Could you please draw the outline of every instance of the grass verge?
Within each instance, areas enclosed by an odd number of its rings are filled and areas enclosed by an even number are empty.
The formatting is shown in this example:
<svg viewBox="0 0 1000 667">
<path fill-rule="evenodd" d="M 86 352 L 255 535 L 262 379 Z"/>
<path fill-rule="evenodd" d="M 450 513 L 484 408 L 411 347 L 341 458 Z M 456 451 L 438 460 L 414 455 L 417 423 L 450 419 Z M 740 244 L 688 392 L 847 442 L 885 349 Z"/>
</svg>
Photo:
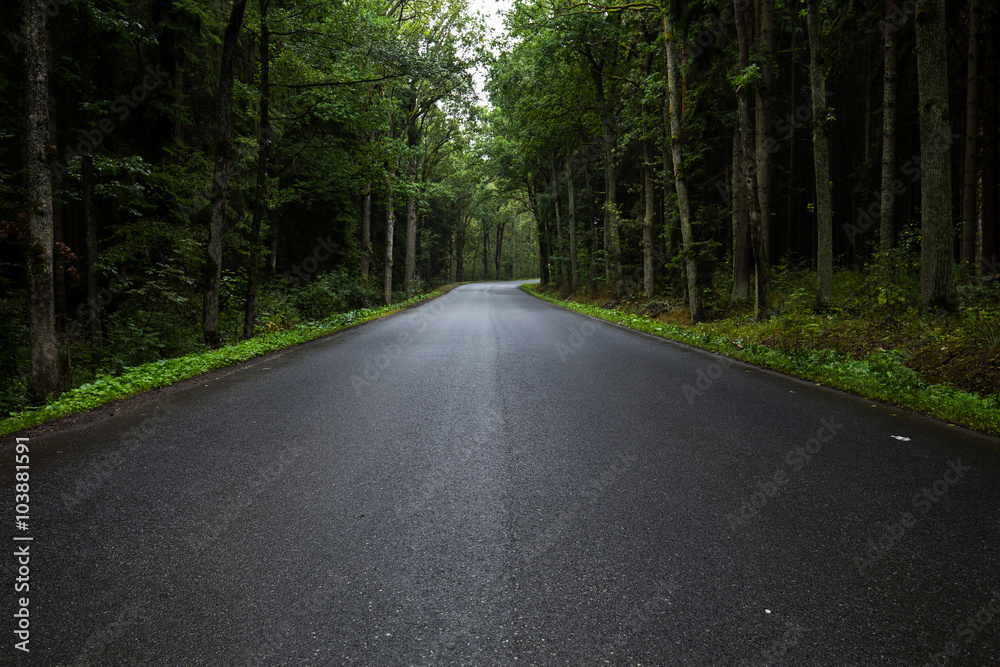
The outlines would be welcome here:
<svg viewBox="0 0 1000 667">
<path fill-rule="evenodd" d="M 526 284 L 521 288 L 533 295 L 556 305 L 634 329 L 775 370 L 872 399 L 888 403 L 995 436 L 1000 436 L 1000 402 L 994 397 L 985 397 L 947 385 L 928 383 L 913 370 L 902 363 L 904 356 L 893 350 L 882 350 L 858 359 L 832 349 L 807 349 L 784 351 L 753 343 L 742 345 L 704 325 L 694 328 L 591 304 L 564 300 L 543 292 L 538 285 Z"/>
<path fill-rule="evenodd" d="M 50 403 L 18 412 L 0 422 L 0 436 L 42 424 L 63 417 L 88 411 L 107 404 L 221 368 L 316 339 L 344 329 L 380 318 L 442 294 L 453 286 L 448 286 L 395 304 L 374 309 L 362 309 L 333 315 L 323 320 L 303 323 L 286 330 L 268 332 L 243 341 L 216 349 L 148 363 L 128 369 L 119 376 L 101 375 L 94 381 L 68 391 Z"/>
</svg>

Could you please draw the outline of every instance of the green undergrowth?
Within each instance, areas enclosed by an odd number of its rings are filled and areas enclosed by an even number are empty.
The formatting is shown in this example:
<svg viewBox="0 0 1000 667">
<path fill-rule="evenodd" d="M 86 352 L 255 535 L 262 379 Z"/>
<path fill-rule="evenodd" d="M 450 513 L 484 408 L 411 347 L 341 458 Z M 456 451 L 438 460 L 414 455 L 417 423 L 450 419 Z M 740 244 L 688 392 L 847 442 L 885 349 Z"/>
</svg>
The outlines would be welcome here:
<svg viewBox="0 0 1000 667">
<path fill-rule="evenodd" d="M 447 287 L 391 305 L 374 308 L 361 308 L 349 312 L 336 314 L 321 320 L 305 322 L 284 330 L 269 331 L 258 336 L 216 349 L 147 363 L 126 369 L 119 375 L 101 374 L 91 382 L 67 391 L 50 403 L 17 412 L 0 422 L 0 436 L 70 415 L 85 412 L 110 403 L 183 380 L 322 337 L 352 326 L 362 324 L 398 311 L 425 300 L 441 295 Z"/>
<path fill-rule="evenodd" d="M 892 404 L 995 436 L 1000 436 L 1000 394 L 984 396 L 946 384 L 930 383 L 915 370 L 905 365 L 906 355 L 898 351 L 879 349 L 858 358 L 844 351 L 803 347 L 780 349 L 734 337 L 733 323 L 725 321 L 704 323 L 693 326 L 673 323 L 600 305 L 566 300 L 547 293 L 537 285 L 528 284 L 521 287 L 535 296 L 560 306 L 617 324 L 741 360 L 872 399 Z"/>
</svg>

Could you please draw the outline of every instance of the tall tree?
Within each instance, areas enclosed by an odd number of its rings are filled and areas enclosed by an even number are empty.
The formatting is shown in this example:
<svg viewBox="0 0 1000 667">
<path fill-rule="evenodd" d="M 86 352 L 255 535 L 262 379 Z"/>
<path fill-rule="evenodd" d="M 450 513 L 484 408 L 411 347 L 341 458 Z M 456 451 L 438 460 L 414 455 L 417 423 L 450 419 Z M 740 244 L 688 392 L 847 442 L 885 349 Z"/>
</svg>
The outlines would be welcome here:
<svg viewBox="0 0 1000 667">
<path fill-rule="evenodd" d="M 739 72 L 736 91 L 738 107 L 740 145 L 745 172 L 742 179 L 747 197 L 750 220 L 751 251 L 753 255 L 755 274 L 755 312 L 757 318 L 762 320 L 770 317 L 770 275 L 761 214 L 758 201 L 757 168 L 753 127 L 750 116 L 750 100 L 752 87 L 759 84 L 751 70 L 749 56 L 753 23 L 750 19 L 752 7 L 742 0 L 734 0 L 739 48 Z"/>
<path fill-rule="evenodd" d="M 212 182 L 214 190 L 210 206 L 209 237 L 206 252 L 202 328 L 205 343 L 213 347 L 218 347 L 221 341 L 219 331 L 219 295 L 222 267 L 222 241 L 224 230 L 226 202 L 233 157 L 232 120 L 234 80 L 239 36 L 244 20 L 247 0 L 234 0 L 223 38 L 219 85 L 217 96 L 218 121 L 215 142 L 213 175 Z"/>
<path fill-rule="evenodd" d="M 951 174 L 951 140 L 948 94 L 948 66 L 946 44 L 947 31 L 944 0 L 919 0 L 915 17 L 922 178 L 921 185 L 921 302 L 926 307 L 936 307 L 951 311 L 957 310 L 958 305 L 953 268 L 953 232 Z"/>
<path fill-rule="evenodd" d="M 770 263 L 772 239 L 772 156 L 774 152 L 774 144 L 771 100 L 774 93 L 774 76 L 773 59 L 775 48 L 775 0 L 756 0 L 756 12 L 758 23 L 758 51 L 760 55 L 762 82 L 755 87 L 756 95 L 756 151 L 758 200 L 760 208 L 762 242 L 765 256 Z"/>
<path fill-rule="evenodd" d="M 684 168 L 684 157 L 681 141 L 683 134 L 681 115 L 681 105 L 679 65 L 674 39 L 674 33 L 672 25 L 664 15 L 663 20 L 664 46 L 667 63 L 669 100 L 669 111 L 671 130 L 671 146 L 675 189 L 677 194 L 678 212 L 680 220 L 689 307 L 692 323 L 700 321 L 702 317 L 702 306 L 697 274 L 697 263 L 694 254 L 694 245 L 689 196 Z"/>
<path fill-rule="evenodd" d="M 968 14 L 969 35 L 968 58 L 967 62 L 965 156 L 963 191 L 963 230 L 961 252 L 961 261 L 969 269 L 971 274 L 975 274 L 976 247 L 978 220 L 978 168 L 979 108 L 980 35 L 982 16 L 982 0 L 970 0 Z"/>
<path fill-rule="evenodd" d="M 826 73 L 819 0 L 807 0 L 807 17 L 810 57 L 810 79 L 812 100 L 813 146 L 815 177 L 817 228 L 817 279 L 816 300 L 819 308 L 826 308 L 832 305 L 833 293 L 833 228 L 832 195 L 830 169 L 828 113 L 826 103 Z"/>
<path fill-rule="evenodd" d="M 897 21 L 896 16 L 896 0 L 885 0 L 883 96 L 882 122 L 881 197 L 879 243 L 879 253 L 882 261 L 881 282 L 886 287 L 890 274 L 888 270 L 888 256 L 894 244 L 895 207 L 896 197 L 892 185 L 895 178 L 896 119 L 897 79 L 896 48 Z"/>
<path fill-rule="evenodd" d="M 44 399 L 58 392 L 60 384 L 58 354 L 55 331 L 55 309 L 53 275 L 53 218 L 52 173 L 48 165 L 54 151 L 49 135 L 49 78 L 48 37 L 45 0 L 24 0 L 22 29 L 26 71 L 25 107 L 26 175 L 27 184 L 29 241 L 25 248 L 28 278 L 30 347 L 31 351 L 31 390 L 36 399 Z"/>
<path fill-rule="evenodd" d="M 258 159 L 249 244 L 248 275 L 247 293 L 245 303 L 243 333 L 244 338 L 251 338 L 254 333 L 256 314 L 256 300 L 260 277 L 260 232 L 267 201 L 267 182 L 268 158 L 272 136 L 270 113 L 270 33 L 268 21 L 269 0 L 259 0 L 258 8 L 260 17 L 259 52 L 260 67 L 259 90 L 259 118 Z"/>
</svg>

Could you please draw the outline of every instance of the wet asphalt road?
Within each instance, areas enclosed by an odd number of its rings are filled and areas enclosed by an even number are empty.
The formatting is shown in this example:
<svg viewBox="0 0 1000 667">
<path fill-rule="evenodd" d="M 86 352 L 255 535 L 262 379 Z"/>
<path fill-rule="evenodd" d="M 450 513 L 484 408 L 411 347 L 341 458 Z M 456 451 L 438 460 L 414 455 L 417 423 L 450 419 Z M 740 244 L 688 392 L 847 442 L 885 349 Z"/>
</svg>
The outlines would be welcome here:
<svg viewBox="0 0 1000 667">
<path fill-rule="evenodd" d="M 1000 665 L 1000 443 L 993 439 L 561 310 L 521 292 L 514 283 L 464 285 L 438 301 L 288 351 L 222 378 L 79 430 L 31 439 L 30 655 L 14 650 L 13 438 L 3 438 L 5 526 L 2 664 L 63 665 Z"/>
</svg>

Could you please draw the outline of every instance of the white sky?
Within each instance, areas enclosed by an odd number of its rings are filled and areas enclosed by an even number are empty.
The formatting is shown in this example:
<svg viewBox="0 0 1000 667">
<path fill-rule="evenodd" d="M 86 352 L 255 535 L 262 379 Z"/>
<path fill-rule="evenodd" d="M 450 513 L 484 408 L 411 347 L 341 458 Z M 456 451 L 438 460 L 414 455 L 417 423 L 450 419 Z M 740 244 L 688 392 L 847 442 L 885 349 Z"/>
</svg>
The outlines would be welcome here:
<svg viewBox="0 0 1000 667">
<path fill-rule="evenodd" d="M 502 34 L 504 30 L 503 25 L 503 16 L 505 12 L 509 11 L 512 5 L 512 0 L 469 0 L 470 12 L 480 11 L 485 18 L 488 30 L 488 41 Z M 479 65 L 474 73 L 474 79 L 481 104 L 487 104 L 487 96 L 484 90 L 486 72 L 485 67 Z"/>
</svg>

